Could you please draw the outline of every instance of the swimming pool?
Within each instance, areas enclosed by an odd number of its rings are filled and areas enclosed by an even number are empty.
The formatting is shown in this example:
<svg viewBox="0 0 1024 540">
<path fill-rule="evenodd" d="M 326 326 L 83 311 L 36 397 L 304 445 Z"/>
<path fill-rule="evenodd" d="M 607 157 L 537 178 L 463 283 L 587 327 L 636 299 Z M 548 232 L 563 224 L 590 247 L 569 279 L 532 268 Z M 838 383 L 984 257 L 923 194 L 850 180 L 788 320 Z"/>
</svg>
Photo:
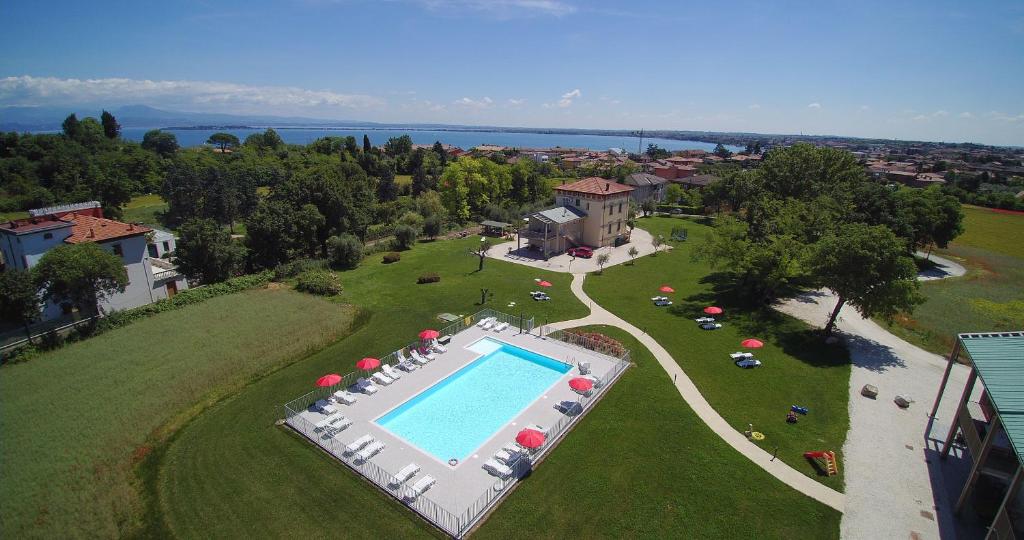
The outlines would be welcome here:
<svg viewBox="0 0 1024 540">
<path fill-rule="evenodd" d="M 482 338 L 466 348 L 483 355 L 456 372 L 377 419 L 377 424 L 443 462 L 453 458 L 463 461 L 485 442 L 554 384 L 570 370 L 571 366 L 548 357 L 490 338 Z"/>
</svg>

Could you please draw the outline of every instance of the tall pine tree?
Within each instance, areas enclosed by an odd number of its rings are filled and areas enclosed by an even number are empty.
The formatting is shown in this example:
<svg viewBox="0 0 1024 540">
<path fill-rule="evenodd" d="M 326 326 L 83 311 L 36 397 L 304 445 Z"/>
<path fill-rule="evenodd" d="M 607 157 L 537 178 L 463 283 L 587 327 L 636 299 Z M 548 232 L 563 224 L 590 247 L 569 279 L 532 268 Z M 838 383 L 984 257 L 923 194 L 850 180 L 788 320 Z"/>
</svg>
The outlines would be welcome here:
<svg viewBox="0 0 1024 540">
<path fill-rule="evenodd" d="M 115 139 L 120 135 L 121 127 L 114 116 L 106 110 L 103 110 L 101 116 L 101 122 L 105 136 L 110 139 Z"/>
</svg>

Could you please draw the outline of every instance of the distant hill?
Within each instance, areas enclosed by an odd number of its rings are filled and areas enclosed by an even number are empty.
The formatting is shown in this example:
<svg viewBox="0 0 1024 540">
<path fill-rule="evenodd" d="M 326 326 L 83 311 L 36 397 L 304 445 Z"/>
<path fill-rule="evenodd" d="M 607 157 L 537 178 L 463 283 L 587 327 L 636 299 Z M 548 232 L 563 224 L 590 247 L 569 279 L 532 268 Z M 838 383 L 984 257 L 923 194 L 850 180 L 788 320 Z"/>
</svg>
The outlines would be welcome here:
<svg viewBox="0 0 1024 540">
<path fill-rule="evenodd" d="M 296 126 L 371 126 L 377 123 L 350 120 L 328 120 L 303 117 L 293 117 L 262 115 L 238 115 L 214 113 L 205 113 L 163 110 L 144 105 L 130 105 L 108 109 L 123 127 L 143 128 L 150 127 L 154 128 L 174 126 L 215 125 Z M 77 107 L 27 107 L 12 106 L 0 108 L 0 131 L 32 131 L 59 130 L 64 119 L 71 113 L 76 113 L 81 118 L 90 116 L 96 118 L 100 117 L 101 109 Z"/>
</svg>

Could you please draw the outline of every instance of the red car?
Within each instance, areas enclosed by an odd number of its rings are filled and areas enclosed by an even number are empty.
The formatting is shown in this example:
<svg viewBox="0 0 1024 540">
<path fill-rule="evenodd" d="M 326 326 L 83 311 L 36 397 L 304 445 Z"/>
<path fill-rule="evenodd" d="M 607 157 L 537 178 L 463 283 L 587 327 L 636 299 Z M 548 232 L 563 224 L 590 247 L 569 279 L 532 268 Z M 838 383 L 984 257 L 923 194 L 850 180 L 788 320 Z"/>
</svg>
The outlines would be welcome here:
<svg viewBox="0 0 1024 540">
<path fill-rule="evenodd" d="M 592 248 L 584 246 L 580 246 L 578 247 L 570 248 L 567 252 L 570 256 L 589 259 L 593 256 L 593 252 Z"/>
</svg>

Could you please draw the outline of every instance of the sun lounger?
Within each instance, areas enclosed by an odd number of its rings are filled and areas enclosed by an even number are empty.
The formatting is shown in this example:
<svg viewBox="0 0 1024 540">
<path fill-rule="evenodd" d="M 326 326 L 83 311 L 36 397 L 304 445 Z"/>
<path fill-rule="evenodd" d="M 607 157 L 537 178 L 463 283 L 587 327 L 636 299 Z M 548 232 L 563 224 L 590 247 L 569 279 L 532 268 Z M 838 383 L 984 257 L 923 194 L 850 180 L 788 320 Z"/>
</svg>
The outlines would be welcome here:
<svg viewBox="0 0 1024 540">
<path fill-rule="evenodd" d="M 589 374 L 591 370 L 591 366 L 590 362 L 582 361 L 578 363 L 578 368 L 581 375 Z"/>
<path fill-rule="evenodd" d="M 428 360 L 432 360 L 436 359 L 436 355 L 425 348 L 420 348 L 417 352 L 422 356 Z"/>
<path fill-rule="evenodd" d="M 375 394 L 378 390 L 372 383 L 372 382 L 364 378 L 359 378 L 355 386 L 358 390 L 363 393 L 369 395 Z"/>
<path fill-rule="evenodd" d="M 489 330 L 494 327 L 497 322 L 497 318 L 490 318 L 481 328 L 484 330 Z"/>
<path fill-rule="evenodd" d="M 477 322 L 476 326 L 483 328 L 484 327 L 489 323 L 493 322 L 496 319 L 493 317 L 489 317 L 487 318 L 481 319 L 481 320 Z"/>
<path fill-rule="evenodd" d="M 736 360 L 747 358 L 752 358 L 754 354 L 747 352 L 736 352 L 729 355 L 731 359 Z"/>
<path fill-rule="evenodd" d="M 430 359 L 420 355 L 417 351 L 413 350 L 411 354 L 413 361 L 420 365 L 425 365 L 430 362 Z"/>
<path fill-rule="evenodd" d="M 448 350 L 435 339 L 430 341 L 429 349 L 438 353 L 444 353 Z"/>
<path fill-rule="evenodd" d="M 335 436 L 353 424 L 352 420 L 344 416 L 339 416 L 326 425 L 324 431 L 330 436 Z"/>
<path fill-rule="evenodd" d="M 665 299 L 666 300 L 659 300 L 655 302 L 655 305 L 659 307 L 669 306 L 673 305 L 673 302 L 669 300 Z"/>
<path fill-rule="evenodd" d="M 336 413 L 331 414 L 325 418 L 319 421 L 314 424 L 314 430 L 319 431 L 325 429 L 329 425 L 336 420 L 345 418 L 343 414 L 339 412 L 334 412 Z"/>
<path fill-rule="evenodd" d="M 531 424 L 526 427 L 526 429 L 530 429 L 541 432 L 542 434 L 547 435 L 548 433 L 548 429 L 543 427 L 536 424 Z"/>
<path fill-rule="evenodd" d="M 560 412 L 568 416 L 575 416 L 582 412 L 582 405 L 578 402 L 571 400 L 562 400 L 553 407 Z"/>
<path fill-rule="evenodd" d="M 370 376 L 375 381 L 383 385 L 389 385 L 395 381 L 381 372 L 377 372 Z"/>
<path fill-rule="evenodd" d="M 722 324 L 718 323 L 704 323 L 706 324 L 701 324 L 700 327 L 705 330 L 713 330 L 722 328 Z"/>
<path fill-rule="evenodd" d="M 397 487 L 403 484 L 417 474 L 421 470 L 419 466 L 413 463 L 411 463 L 399 471 L 390 481 L 390 485 Z"/>
<path fill-rule="evenodd" d="M 351 454 L 359 450 L 370 443 L 374 441 L 374 438 L 368 434 L 363 436 L 349 444 L 345 448 L 347 453 Z"/>
<path fill-rule="evenodd" d="M 515 450 L 511 451 L 503 448 L 503 449 L 498 451 L 494 456 L 496 460 L 506 465 L 509 465 L 518 459 L 521 455 L 519 451 Z"/>
<path fill-rule="evenodd" d="M 336 408 L 329 400 L 325 399 L 321 399 L 314 404 L 314 408 L 320 412 L 327 415 L 333 414 L 339 412 Z"/>
<path fill-rule="evenodd" d="M 349 392 L 345 390 L 340 390 L 331 395 L 333 396 L 330 398 L 337 403 L 343 403 L 341 404 L 351 405 L 357 401 L 357 397 Z"/>
<path fill-rule="evenodd" d="M 407 372 L 411 372 L 415 370 L 418 366 L 413 360 L 406 359 L 401 362 L 395 365 L 401 370 Z"/>
<path fill-rule="evenodd" d="M 587 375 L 583 377 L 589 380 L 593 383 L 593 388 L 598 389 L 602 387 L 603 383 L 601 379 L 593 375 Z"/>
<path fill-rule="evenodd" d="M 656 297 L 651 297 L 651 301 L 656 302 L 666 300 L 668 300 L 668 298 L 664 296 L 654 296 Z"/>
<path fill-rule="evenodd" d="M 389 365 L 386 364 L 382 365 L 382 370 L 385 375 L 392 379 L 397 379 L 401 377 L 401 372 Z"/>
<path fill-rule="evenodd" d="M 490 459 L 483 464 L 482 468 L 492 475 L 502 478 L 508 478 L 513 473 L 512 469 L 494 459 Z"/>
<path fill-rule="evenodd" d="M 380 441 L 374 441 L 361 450 L 356 455 L 360 461 L 367 461 L 385 448 L 386 444 Z"/>
<path fill-rule="evenodd" d="M 508 322 L 502 322 L 494 327 L 494 331 L 497 332 L 501 332 L 507 329 L 510 325 Z"/>
<path fill-rule="evenodd" d="M 437 482 L 431 475 L 426 475 L 421 478 L 411 487 L 410 491 L 405 497 L 409 499 L 414 499 L 421 495 Z"/>
<path fill-rule="evenodd" d="M 696 319 L 695 318 L 695 322 L 699 324 L 707 323 L 711 323 L 715 322 L 715 318 L 711 317 L 700 317 Z"/>
</svg>

